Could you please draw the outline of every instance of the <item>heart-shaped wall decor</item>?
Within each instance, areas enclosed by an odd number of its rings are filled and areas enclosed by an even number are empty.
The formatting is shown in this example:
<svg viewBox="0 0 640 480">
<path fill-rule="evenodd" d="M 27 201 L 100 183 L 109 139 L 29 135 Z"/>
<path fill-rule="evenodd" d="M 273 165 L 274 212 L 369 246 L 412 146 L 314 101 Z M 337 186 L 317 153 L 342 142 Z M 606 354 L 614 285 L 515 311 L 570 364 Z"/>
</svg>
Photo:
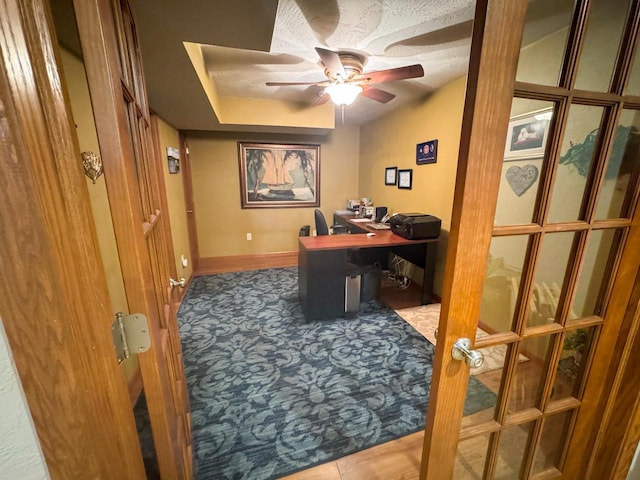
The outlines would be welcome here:
<svg viewBox="0 0 640 480">
<path fill-rule="evenodd" d="M 518 166 L 512 166 L 507 169 L 506 174 L 506 178 L 511 188 L 517 196 L 521 196 L 535 183 L 538 178 L 539 172 L 538 168 L 534 165 L 529 164 L 522 167 Z"/>
</svg>

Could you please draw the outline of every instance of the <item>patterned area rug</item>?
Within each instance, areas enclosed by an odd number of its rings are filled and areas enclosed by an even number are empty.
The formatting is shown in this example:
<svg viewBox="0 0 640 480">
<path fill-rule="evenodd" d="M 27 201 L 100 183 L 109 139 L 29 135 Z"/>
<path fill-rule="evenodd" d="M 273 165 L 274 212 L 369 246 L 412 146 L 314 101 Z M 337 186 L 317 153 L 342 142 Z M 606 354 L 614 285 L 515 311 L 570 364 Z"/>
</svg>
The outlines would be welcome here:
<svg viewBox="0 0 640 480">
<path fill-rule="evenodd" d="M 239 272 L 195 277 L 178 312 L 187 380 L 190 394 L 197 479 L 263 479 L 276 478 L 421 430 L 424 426 L 433 351 L 433 346 L 419 333 L 389 309 L 375 302 L 362 304 L 359 314 L 346 318 L 305 323 L 297 297 L 297 268 L 283 268 L 248 272 Z M 465 415 L 483 409 L 495 402 L 495 395 L 471 376 Z"/>
<path fill-rule="evenodd" d="M 396 312 L 408 323 L 421 333 L 432 345 L 436 345 L 436 339 L 435 332 L 438 327 L 440 312 L 440 304 L 430 304 L 398 310 Z M 470 375 L 478 375 L 485 372 L 497 370 L 502 368 L 504 364 L 506 351 L 506 346 L 503 345 L 484 348 L 481 350 L 485 358 L 484 364 L 479 368 L 470 370 Z M 476 340 L 480 338 L 488 336 L 488 333 L 478 328 L 476 334 Z M 528 360 L 528 358 L 521 354 L 519 360 L 521 362 Z"/>
</svg>

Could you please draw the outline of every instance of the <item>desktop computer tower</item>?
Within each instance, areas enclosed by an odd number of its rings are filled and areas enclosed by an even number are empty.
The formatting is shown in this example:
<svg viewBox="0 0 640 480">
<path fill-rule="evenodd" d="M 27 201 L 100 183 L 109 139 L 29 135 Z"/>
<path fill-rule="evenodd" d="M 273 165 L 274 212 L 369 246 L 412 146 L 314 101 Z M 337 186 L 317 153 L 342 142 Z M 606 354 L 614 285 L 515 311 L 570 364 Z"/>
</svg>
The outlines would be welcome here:
<svg viewBox="0 0 640 480">
<path fill-rule="evenodd" d="M 360 303 L 369 302 L 377 298 L 381 277 L 381 270 L 379 266 L 375 265 L 369 265 L 361 269 L 359 273 L 347 276 L 345 283 L 345 313 L 352 313 L 358 312 Z"/>
</svg>

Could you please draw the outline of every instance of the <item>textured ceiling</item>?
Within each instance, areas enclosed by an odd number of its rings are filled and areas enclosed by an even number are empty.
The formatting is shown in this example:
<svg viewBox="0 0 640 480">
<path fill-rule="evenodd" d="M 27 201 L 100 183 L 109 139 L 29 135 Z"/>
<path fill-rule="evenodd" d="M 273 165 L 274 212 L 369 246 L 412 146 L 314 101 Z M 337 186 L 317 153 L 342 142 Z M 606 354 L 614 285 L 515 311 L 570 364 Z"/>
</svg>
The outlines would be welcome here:
<svg viewBox="0 0 640 480">
<path fill-rule="evenodd" d="M 358 98 L 345 112 L 345 123 L 362 124 L 390 111 L 407 102 L 420 101 L 440 86 L 466 73 L 474 8 L 474 0 L 280 0 L 221 0 L 205 2 L 198 0 L 133 0 L 138 26 L 150 103 L 153 110 L 179 129 L 212 130 L 261 130 L 254 125 L 221 125 L 189 60 L 182 42 L 200 43 L 205 67 L 219 95 L 223 97 L 239 97 L 297 102 L 298 110 L 311 107 L 321 90 L 317 87 L 265 87 L 266 81 L 320 81 L 326 79 L 314 48 L 353 49 L 367 56 L 366 72 L 420 63 L 425 71 L 425 78 L 386 83 L 379 86 L 397 96 L 387 104 L 381 104 L 365 97 Z"/>
<path fill-rule="evenodd" d="M 474 4 L 473 0 L 338 0 L 328 1 L 306 0 L 281 0 L 278 4 L 272 40 L 268 52 L 225 47 L 217 45 L 202 45 L 202 52 L 207 70 L 221 96 L 279 99 L 311 105 L 322 92 L 322 88 L 302 86 L 266 87 L 265 82 L 304 82 L 321 81 L 326 78 L 314 48 L 321 47 L 336 50 L 349 50 L 361 53 L 366 59 L 365 72 L 392 68 L 421 63 L 425 71 L 424 78 L 397 81 L 383 84 L 378 87 L 397 95 L 389 104 L 382 104 L 361 96 L 345 111 L 345 123 L 362 124 L 390 111 L 407 102 L 420 100 L 439 87 L 465 74 L 467 69 Z"/>
<path fill-rule="evenodd" d="M 300 133 L 325 133 L 333 128 L 334 116 L 332 105 L 311 106 L 321 91 L 321 87 L 266 87 L 265 82 L 312 82 L 326 79 L 314 48 L 357 51 L 366 57 L 365 72 L 399 67 L 420 63 L 426 72 L 423 78 L 385 83 L 379 86 L 397 96 L 389 103 L 381 104 L 362 96 L 346 109 L 345 123 L 358 124 L 365 123 L 408 102 L 420 102 L 437 88 L 466 73 L 475 0 L 131 0 L 134 6 L 151 110 L 180 130 L 213 130 Z M 527 45 L 564 27 L 574 0 L 530 0 L 523 45 Z M 71 0 L 51 0 L 59 40 L 67 48 L 81 57 Z M 226 117 L 214 108 L 211 94 L 212 86 L 219 96 L 219 105 L 227 106 Z M 194 63 L 190 45 L 198 50 L 199 66 Z M 336 123 L 340 122 L 339 109 L 335 108 Z M 603 8 L 604 1 L 593 8 Z"/>
</svg>

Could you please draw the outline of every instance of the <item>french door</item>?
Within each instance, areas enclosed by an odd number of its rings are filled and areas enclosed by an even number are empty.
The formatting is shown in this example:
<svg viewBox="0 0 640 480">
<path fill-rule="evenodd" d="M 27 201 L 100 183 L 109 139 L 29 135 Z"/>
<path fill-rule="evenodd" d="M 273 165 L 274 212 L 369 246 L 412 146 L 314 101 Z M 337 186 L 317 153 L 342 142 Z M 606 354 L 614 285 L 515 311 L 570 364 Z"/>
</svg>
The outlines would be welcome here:
<svg viewBox="0 0 640 480">
<path fill-rule="evenodd" d="M 475 19 L 453 215 L 420 479 L 467 479 L 590 478 L 590 454 L 598 442 L 599 408 L 618 336 L 640 264 L 640 216 L 637 209 L 640 171 L 640 2 L 633 0 L 530 0 L 478 0 Z M 451 357 L 455 342 L 466 337 L 489 365 L 478 375 L 463 362 Z M 462 416 L 465 395 L 473 413 Z M 471 372 L 475 388 L 466 389 Z"/>
<path fill-rule="evenodd" d="M 138 355 L 158 467 L 162 478 L 192 478 L 192 458 L 190 414 L 175 307 L 170 286 L 172 255 L 168 246 L 170 233 L 167 204 L 163 194 L 159 152 L 155 151 L 134 16 L 128 0 L 73 0 L 92 102 L 95 114 L 96 128 L 104 163 L 105 178 L 120 261 L 130 312 L 143 313 L 147 316 L 152 343 L 150 351 Z"/>
</svg>

